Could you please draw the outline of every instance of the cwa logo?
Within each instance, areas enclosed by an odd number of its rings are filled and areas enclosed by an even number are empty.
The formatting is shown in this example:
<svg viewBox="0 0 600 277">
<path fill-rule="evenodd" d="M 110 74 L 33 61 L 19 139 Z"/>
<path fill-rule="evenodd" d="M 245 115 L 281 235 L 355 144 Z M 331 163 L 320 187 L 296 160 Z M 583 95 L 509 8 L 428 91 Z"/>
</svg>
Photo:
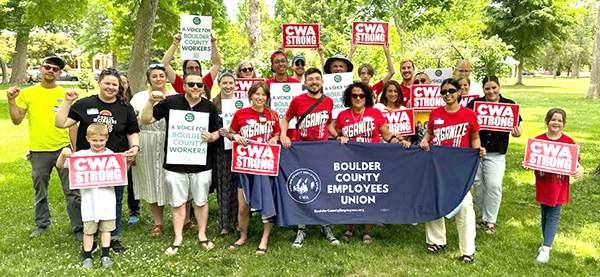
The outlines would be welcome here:
<svg viewBox="0 0 600 277">
<path fill-rule="evenodd" d="M 321 182 L 319 176 L 313 171 L 307 168 L 300 168 L 293 171 L 287 180 L 287 190 L 290 197 L 296 202 L 303 204 L 308 204 L 312 202 L 317 198 L 321 191 Z"/>
</svg>

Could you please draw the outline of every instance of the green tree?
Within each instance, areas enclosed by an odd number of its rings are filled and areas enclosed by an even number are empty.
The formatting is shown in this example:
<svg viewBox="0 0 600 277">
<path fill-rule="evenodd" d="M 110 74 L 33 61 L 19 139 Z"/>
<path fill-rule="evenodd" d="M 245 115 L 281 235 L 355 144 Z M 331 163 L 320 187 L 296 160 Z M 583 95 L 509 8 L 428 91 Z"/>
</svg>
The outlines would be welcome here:
<svg viewBox="0 0 600 277">
<path fill-rule="evenodd" d="M 12 73 L 10 83 L 15 84 L 25 82 L 27 53 L 30 32 L 35 28 L 45 28 L 62 24 L 66 25 L 76 21 L 84 15 L 87 4 L 87 0 L 74 1 L 64 0 L 9 0 L 0 3 L 0 29 L 4 29 L 12 31 L 16 33 L 15 53 L 12 58 Z"/>
<path fill-rule="evenodd" d="M 534 58 L 545 45 L 550 44 L 555 41 L 564 40 L 566 37 L 565 29 L 573 22 L 573 18 L 571 9 L 566 1 L 536 0 L 522 0 L 518 1 L 506 0 L 494 0 L 485 10 L 485 22 L 487 26 L 486 34 L 490 36 L 497 35 L 506 43 L 513 46 L 515 57 L 520 62 L 518 68 L 518 79 L 516 84 L 522 85 L 522 76 L 523 70 L 528 60 Z"/>
</svg>

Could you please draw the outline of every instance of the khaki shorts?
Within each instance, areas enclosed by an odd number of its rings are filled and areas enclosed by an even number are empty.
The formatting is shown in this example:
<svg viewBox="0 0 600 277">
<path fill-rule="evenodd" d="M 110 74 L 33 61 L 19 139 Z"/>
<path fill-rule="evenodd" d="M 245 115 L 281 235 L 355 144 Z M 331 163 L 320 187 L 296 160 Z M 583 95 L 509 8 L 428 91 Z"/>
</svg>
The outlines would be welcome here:
<svg viewBox="0 0 600 277">
<path fill-rule="evenodd" d="M 202 206 L 207 204 L 212 175 L 212 171 L 208 170 L 196 173 L 181 173 L 165 170 L 165 183 L 171 188 L 172 194 L 170 205 L 173 207 L 179 207 L 192 199 L 196 206 Z"/>
<path fill-rule="evenodd" d="M 96 233 L 99 229 L 100 232 L 110 232 L 116 229 L 116 220 L 100 220 L 99 222 L 91 221 L 87 221 L 83 222 L 83 228 L 84 234 L 88 235 L 92 235 Z"/>
</svg>

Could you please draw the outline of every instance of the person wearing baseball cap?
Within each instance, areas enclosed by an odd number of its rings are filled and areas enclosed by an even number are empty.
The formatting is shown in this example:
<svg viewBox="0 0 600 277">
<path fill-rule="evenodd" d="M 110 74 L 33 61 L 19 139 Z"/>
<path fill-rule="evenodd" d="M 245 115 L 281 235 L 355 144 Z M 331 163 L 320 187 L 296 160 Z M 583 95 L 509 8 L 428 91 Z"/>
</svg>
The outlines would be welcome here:
<svg viewBox="0 0 600 277">
<path fill-rule="evenodd" d="M 292 63 L 293 77 L 299 81 L 303 81 L 303 80 L 305 69 L 306 62 L 304 57 L 301 55 L 297 55 L 292 58 Z"/>
<path fill-rule="evenodd" d="M 277 50 L 271 54 L 270 58 L 271 64 L 271 70 L 273 73 L 273 77 L 265 81 L 268 87 L 272 83 L 301 83 L 298 79 L 288 76 L 287 72 L 288 66 L 288 58 L 286 54 L 282 50 Z"/>
<path fill-rule="evenodd" d="M 63 148 L 71 147 L 68 130 L 55 127 L 54 122 L 55 115 L 64 99 L 65 95 L 64 88 L 56 84 L 57 79 L 65 64 L 64 60 L 57 56 L 53 55 L 45 58 L 39 68 L 41 76 L 40 83 L 26 88 L 21 91 L 18 85 L 7 89 L 7 99 L 11 120 L 15 126 L 21 124 L 26 115 L 28 115 L 29 135 L 29 151 L 28 159 L 31 164 L 32 171 L 31 175 L 34 189 L 35 222 L 36 226 L 29 235 L 30 239 L 39 236 L 47 230 L 52 223 L 48 198 L 48 188 L 52 171 L 59 155 Z M 66 202 L 66 208 L 74 235 L 79 240 L 83 240 L 83 226 L 80 207 L 81 198 L 78 189 L 73 190 L 69 189 L 69 180 L 68 169 L 60 169 L 56 168 L 61 183 Z"/>
</svg>

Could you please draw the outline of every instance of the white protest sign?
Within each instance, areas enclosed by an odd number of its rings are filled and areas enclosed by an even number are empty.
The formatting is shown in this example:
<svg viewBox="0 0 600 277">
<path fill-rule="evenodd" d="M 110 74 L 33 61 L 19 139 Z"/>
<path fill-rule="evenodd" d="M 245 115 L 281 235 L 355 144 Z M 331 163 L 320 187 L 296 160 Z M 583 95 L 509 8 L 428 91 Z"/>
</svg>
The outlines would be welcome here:
<svg viewBox="0 0 600 277">
<path fill-rule="evenodd" d="M 180 110 L 169 110 L 169 117 L 167 147 L 167 164 L 188 165 L 206 165 L 207 147 L 207 143 L 203 141 L 201 136 L 204 131 L 208 131 L 209 113 Z"/>
<path fill-rule="evenodd" d="M 353 83 L 353 76 L 352 72 L 348 72 L 344 73 L 340 73 L 324 74 L 323 77 L 324 82 L 323 87 L 323 93 L 333 99 L 334 104 L 332 114 L 332 118 L 335 119 L 339 113 L 341 111 L 346 109 L 343 102 L 343 95 L 346 88 Z"/>
<path fill-rule="evenodd" d="M 223 128 L 229 129 L 234 115 L 236 111 L 240 109 L 245 107 L 249 107 L 248 100 L 244 101 L 239 99 L 221 99 L 221 106 L 222 114 L 221 116 L 223 120 Z M 232 141 L 225 137 L 224 140 L 224 150 L 232 150 Z"/>
<path fill-rule="evenodd" d="M 180 22 L 181 44 L 181 56 L 182 60 L 211 60 L 211 38 L 212 18 L 208 16 L 186 15 L 180 15 Z"/>
<path fill-rule="evenodd" d="M 302 94 L 302 87 L 301 83 L 271 83 L 270 86 L 271 101 L 270 105 L 271 109 L 272 109 L 278 113 L 280 121 L 282 120 L 286 113 L 293 98 L 301 94 Z M 290 122 L 289 126 L 290 130 L 295 128 L 295 120 L 292 121 L 294 122 Z"/>
<path fill-rule="evenodd" d="M 440 85 L 444 79 L 452 78 L 452 74 L 453 72 L 451 68 L 429 68 L 424 71 L 428 76 L 434 85 L 435 84 Z"/>
</svg>

